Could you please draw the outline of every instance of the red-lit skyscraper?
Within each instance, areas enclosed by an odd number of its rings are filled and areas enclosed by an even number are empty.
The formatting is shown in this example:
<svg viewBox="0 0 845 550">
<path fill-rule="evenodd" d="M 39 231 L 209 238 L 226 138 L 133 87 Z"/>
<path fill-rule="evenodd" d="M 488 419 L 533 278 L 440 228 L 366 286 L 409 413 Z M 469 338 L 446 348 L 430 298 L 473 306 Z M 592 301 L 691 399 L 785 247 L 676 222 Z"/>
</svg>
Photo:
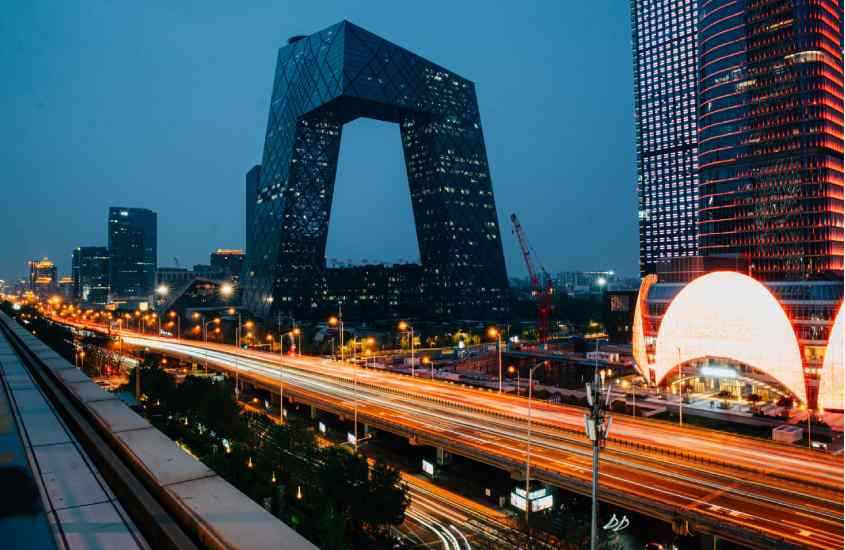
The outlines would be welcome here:
<svg viewBox="0 0 845 550">
<path fill-rule="evenodd" d="M 701 255 L 740 254 L 749 260 L 752 275 L 758 279 L 787 281 L 843 276 L 843 0 L 701 0 L 699 8 L 699 102 L 698 106 L 699 152 L 699 247 Z"/>
</svg>

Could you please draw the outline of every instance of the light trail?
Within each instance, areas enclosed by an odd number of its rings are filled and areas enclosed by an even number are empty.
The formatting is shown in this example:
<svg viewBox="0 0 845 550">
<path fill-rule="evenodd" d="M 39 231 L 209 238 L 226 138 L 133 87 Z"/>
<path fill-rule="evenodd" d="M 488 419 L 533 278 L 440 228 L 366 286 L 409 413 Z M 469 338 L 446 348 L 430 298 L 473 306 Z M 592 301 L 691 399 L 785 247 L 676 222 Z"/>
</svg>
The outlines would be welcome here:
<svg viewBox="0 0 845 550">
<path fill-rule="evenodd" d="M 789 543 L 818 548 L 829 547 L 832 540 L 842 543 L 842 459 L 763 441 L 705 430 L 685 428 L 617 415 L 614 421 L 614 436 L 602 461 L 602 496 L 646 505 L 641 511 L 648 514 L 650 505 L 680 513 L 700 524 L 729 525 Z M 516 471 L 525 460 L 526 442 L 524 430 L 525 399 L 460 386 L 356 367 L 320 358 L 287 357 L 217 345 L 125 334 L 124 342 L 199 359 L 207 358 L 215 368 L 233 372 L 237 366 L 240 376 L 270 389 L 278 385 L 281 373 L 287 396 L 289 390 L 300 400 L 317 399 L 317 404 L 329 400 L 335 409 L 347 417 L 357 399 L 360 421 L 408 434 L 415 434 L 429 441 L 444 441 L 444 446 L 459 445 L 453 451 Z M 537 477 L 570 488 L 585 481 L 590 474 L 586 439 L 581 435 L 583 410 L 538 402 L 533 408 L 538 427 L 530 442 L 537 456 Z M 352 386 L 352 371 L 357 368 L 357 396 Z M 800 530 L 785 520 L 801 520 Z"/>
</svg>

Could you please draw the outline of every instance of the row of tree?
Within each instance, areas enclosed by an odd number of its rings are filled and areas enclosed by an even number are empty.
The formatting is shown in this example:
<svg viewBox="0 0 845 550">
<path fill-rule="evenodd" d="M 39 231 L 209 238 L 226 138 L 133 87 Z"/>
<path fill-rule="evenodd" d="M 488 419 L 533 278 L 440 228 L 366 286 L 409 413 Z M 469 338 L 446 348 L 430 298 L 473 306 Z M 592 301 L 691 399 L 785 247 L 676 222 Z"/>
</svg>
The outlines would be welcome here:
<svg viewBox="0 0 845 550">
<path fill-rule="evenodd" d="M 402 523 L 410 499 L 396 469 L 378 461 L 371 466 L 365 457 L 346 448 L 318 445 L 313 433 L 302 420 L 292 419 L 284 425 L 278 425 L 259 415 L 242 412 L 233 395 L 233 385 L 227 380 L 189 376 L 179 385 L 168 372 L 147 360 L 140 368 L 144 412 L 151 421 L 171 438 L 184 444 L 202 461 L 225 479 L 323 549 L 362 548 L 401 548 L 403 543 L 393 533 L 392 527 Z M 130 387 L 137 373 L 131 372 Z"/>
</svg>

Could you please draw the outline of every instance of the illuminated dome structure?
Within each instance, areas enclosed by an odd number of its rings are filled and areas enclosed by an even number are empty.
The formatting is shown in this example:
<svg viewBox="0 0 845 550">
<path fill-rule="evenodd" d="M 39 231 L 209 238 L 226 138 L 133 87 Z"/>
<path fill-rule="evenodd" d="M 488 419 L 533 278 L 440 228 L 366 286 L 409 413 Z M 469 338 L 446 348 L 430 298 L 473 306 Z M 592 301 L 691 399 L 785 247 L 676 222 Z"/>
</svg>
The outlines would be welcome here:
<svg viewBox="0 0 845 550">
<path fill-rule="evenodd" d="M 642 280 L 638 295 L 634 316 L 632 330 L 633 339 L 632 346 L 632 353 L 634 358 L 634 362 L 641 375 L 648 379 L 648 371 L 649 359 L 647 346 L 645 338 L 645 313 L 647 309 L 647 298 L 650 287 L 657 282 L 657 276 L 653 274 L 648 274 Z"/>
<path fill-rule="evenodd" d="M 801 354 L 794 330 L 785 311 L 767 287 L 750 277 L 735 272 L 717 271 L 698 277 L 683 287 L 671 301 L 661 321 L 655 344 L 654 360 L 650 366 L 653 371 L 653 381 L 659 384 L 667 381 L 670 374 L 677 366 L 692 363 L 697 365 L 699 375 L 706 373 L 707 368 L 718 377 L 742 376 L 744 372 L 758 371 L 803 403 L 807 402 Z"/>
<path fill-rule="evenodd" d="M 819 388 L 819 407 L 827 410 L 842 411 L 845 399 L 844 393 L 845 383 L 843 371 L 843 331 L 843 307 L 841 304 L 832 328 L 825 354 Z"/>
</svg>

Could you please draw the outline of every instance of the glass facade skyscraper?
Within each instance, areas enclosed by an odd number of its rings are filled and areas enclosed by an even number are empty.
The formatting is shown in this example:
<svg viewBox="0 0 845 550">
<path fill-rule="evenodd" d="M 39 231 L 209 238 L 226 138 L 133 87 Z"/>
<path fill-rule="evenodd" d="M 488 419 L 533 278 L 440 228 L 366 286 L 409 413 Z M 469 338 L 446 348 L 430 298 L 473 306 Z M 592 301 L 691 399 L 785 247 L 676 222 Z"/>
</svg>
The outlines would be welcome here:
<svg viewBox="0 0 845 550">
<path fill-rule="evenodd" d="M 72 268 L 73 290 L 74 297 L 77 301 L 92 304 L 107 304 L 109 293 L 109 253 L 108 248 L 100 246 L 87 246 L 74 249 L 72 257 Z"/>
<path fill-rule="evenodd" d="M 136 208 L 110 207 L 108 219 L 108 241 L 111 300 L 123 300 L 127 299 L 150 300 L 155 286 L 157 262 L 157 214 L 151 210 Z"/>
<path fill-rule="evenodd" d="M 700 92 L 699 115 L 700 141 L 700 250 L 705 255 L 732 253 L 747 257 L 755 278 L 772 281 L 830 278 L 843 280 L 843 1 L 835 0 L 702 0 L 700 10 Z"/>
<path fill-rule="evenodd" d="M 345 20 L 310 36 L 293 38 L 279 50 L 253 222 L 248 230 L 249 240 L 244 285 L 245 306 L 261 317 L 272 317 L 278 312 L 292 312 L 299 316 L 316 315 L 327 297 L 325 248 L 343 124 L 363 116 L 399 125 L 422 265 L 426 302 L 433 317 L 486 318 L 503 316 L 506 302 L 507 279 L 479 112 L 473 83 Z"/>
<path fill-rule="evenodd" d="M 697 215 L 698 189 L 697 128 L 696 117 L 697 35 L 698 0 L 631 0 L 631 12 L 635 97 L 635 129 L 636 135 L 640 246 L 640 269 L 642 274 L 654 272 L 656 259 L 672 257 L 695 256 L 698 252 Z"/>
</svg>

